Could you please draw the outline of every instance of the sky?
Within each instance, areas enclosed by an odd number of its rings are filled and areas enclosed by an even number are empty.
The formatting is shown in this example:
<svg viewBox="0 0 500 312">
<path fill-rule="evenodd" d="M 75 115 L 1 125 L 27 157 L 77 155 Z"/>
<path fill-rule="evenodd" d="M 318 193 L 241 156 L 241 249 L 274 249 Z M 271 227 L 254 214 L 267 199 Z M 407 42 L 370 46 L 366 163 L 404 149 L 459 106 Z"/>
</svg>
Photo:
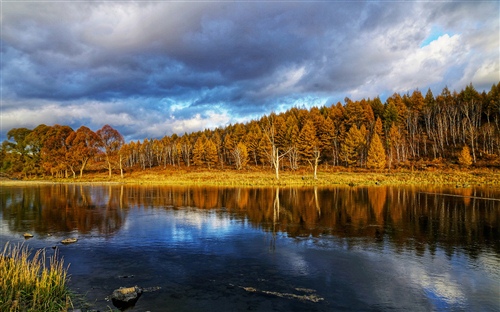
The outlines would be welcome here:
<svg viewBox="0 0 500 312">
<path fill-rule="evenodd" d="M 203 130 L 256 119 L 273 112 L 281 112 L 293 107 L 331 106 L 347 97 L 353 100 L 380 96 L 383 101 L 395 92 L 402 94 L 418 89 L 425 94 L 429 88 L 437 95 L 446 87 L 459 92 L 471 82 L 478 91 L 489 91 L 500 79 L 500 1 L 57 1 L 2 0 L 0 40 L 1 140 L 11 128 L 27 127 L 31 129 L 39 125 L 69 125 L 75 130 L 84 125 L 95 131 L 108 124 L 119 131 L 128 141 Z"/>
</svg>

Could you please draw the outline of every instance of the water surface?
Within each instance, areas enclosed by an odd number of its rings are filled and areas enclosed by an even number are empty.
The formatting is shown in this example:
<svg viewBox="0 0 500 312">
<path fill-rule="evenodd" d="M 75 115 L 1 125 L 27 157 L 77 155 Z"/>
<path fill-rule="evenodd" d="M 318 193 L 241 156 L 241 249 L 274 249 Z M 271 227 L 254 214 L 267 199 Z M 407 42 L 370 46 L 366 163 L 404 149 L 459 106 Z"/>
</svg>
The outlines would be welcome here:
<svg viewBox="0 0 500 312">
<path fill-rule="evenodd" d="M 123 186 L 60 185 L 56 184 L 24 187 L 1 187 L 0 242 L 23 242 L 33 248 L 46 248 L 49 254 L 57 250 L 70 265 L 71 288 L 84 295 L 93 308 L 102 311 L 114 306 L 106 298 L 119 286 L 162 287 L 158 291 L 145 293 L 130 311 L 382 311 L 391 310 L 436 311 L 500 311 L 500 190 L 469 188 L 464 189 L 367 187 L 311 188 L 234 188 Z M 59 243 L 65 237 L 77 237 L 79 242 L 69 245 Z M 24 241 L 23 232 L 31 232 L 36 237 Z"/>
</svg>

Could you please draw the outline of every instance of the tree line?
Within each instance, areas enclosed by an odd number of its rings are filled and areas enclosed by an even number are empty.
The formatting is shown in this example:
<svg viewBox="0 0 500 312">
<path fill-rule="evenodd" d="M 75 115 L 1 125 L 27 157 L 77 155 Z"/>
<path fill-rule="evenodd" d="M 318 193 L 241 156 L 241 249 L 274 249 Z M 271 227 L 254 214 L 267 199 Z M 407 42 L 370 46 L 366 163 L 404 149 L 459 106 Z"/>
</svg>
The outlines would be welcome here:
<svg viewBox="0 0 500 312">
<path fill-rule="evenodd" d="M 258 119 L 214 129 L 127 142 L 117 130 L 107 125 L 95 132 L 83 125 L 75 131 L 70 127 L 58 125 L 50 126 L 40 125 L 33 129 L 15 128 L 10 130 L 1 148 L 2 172 L 12 174 L 22 174 L 27 177 L 50 175 L 59 177 L 82 176 L 90 162 L 94 168 L 106 168 L 110 176 L 115 169 L 123 176 L 123 171 L 133 168 L 145 170 L 154 168 L 181 167 L 217 168 L 221 169 L 232 168 L 239 170 L 252 166 L 273 169 L 278 180 L 280 170 L 295 170 L 306 166 L 312 168 L 315 177 L 319 165 L 366 168 L 375 170 L 436 163 L 457 163 L 463 166 L 498 166 L 500 162 L 500 82 L 486 92 L 479 93 L 471 83 L 459 92 L 451 91 L 446 87 L 435 97 L 430 89 L 424 95 L 418 90 L 402 95 L 394 92 L 383 104 L 379 97 L 354 101 L 348 98 L 331 106 L 315 107 L 309 109 L 294 107 L 282 113 L 272 113 Z"/>
</svg>

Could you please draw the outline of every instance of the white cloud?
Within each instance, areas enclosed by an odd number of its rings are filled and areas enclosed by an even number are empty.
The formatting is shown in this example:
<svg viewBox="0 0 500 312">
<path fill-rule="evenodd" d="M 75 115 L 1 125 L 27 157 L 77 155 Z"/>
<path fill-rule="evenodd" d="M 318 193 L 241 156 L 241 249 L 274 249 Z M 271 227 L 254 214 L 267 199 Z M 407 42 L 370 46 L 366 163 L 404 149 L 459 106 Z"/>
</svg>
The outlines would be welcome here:
<svg viewBox="0 0 500 312">
<path fill-rule="evenodd" d="M 357 98 L 374 96 L 374 93 L 389 89 L 393 92 L 404 92 L 443 81 L 444 78 L 450 69 L 462 66 L 466 63 L 469 55 L 469 49 L 466 44 L 458 34 L 451 36 L 444 34 L 435 40 L 424 46 L 405 50 L 392 55 L 395 59 L 391 62 L 385 64 L 390 67 L 387 74 L 369 79 L 365 83 L 350 91 L 353 97 Z"/>
<path fill-rule="evenodd" d="M 169 133 L 176 133 L 181 135 L 185 132 L 189 133 L 200 130 L 208 129 L 212 129 L 223 126 L 227 125 L 231 120 L 231 116 L 229 116 L 227 112 L 216 112 L 211 110 L 206 112 L 203 116 L 199 113 L 190 118 L 186 119 L 178 119 L 172 118 L 166 121 L 165 122 L 165 128 L 169 127 L 167 131 Z"/>
<path fill-rule="evenodd" d="M 79 123 L 86 119 L 93 125 L 99 125 L 99 128 L 106 124 L 117 126 L 129 125 L 133 123 L 132 117 L 125 112 L 107 113 L 106 109 L 110 108 L 108 104 L 95 102 L 72 104 L 67 106 L 63 106 L 58 103 L 46 102 L 34 108 L 7 109 L 2 111 L 2 128 L 7 129 L 23 126 L 24 127 L 33 128 L 41 124 L 53 125 L 54 124 L 71 124 L 75 122 Z M 15 106 L 15 103 L 8 106 Z"/>
<path fill-rule="evenodd" d="M 458 78 L 454 86 L 456 88 L 462 88 L 472 82 L 476 88 L 485 88 L 489 89 L 493 83 L 500 81 L 500 43 L 499 28 L 497 23 L 496 30 L 496 35 L 494 30 L 490 33 L 482 35 L 474 32 L 473 34 L 468 34 L 466 41 L 470 49 L 470 54 L 465 65 L 462 77 Z"/>
<path fill-rule="evenodd" d="M 447 71 L 452 67 L 462 65 L 468 52 L 467 44 L 461 41 L 459 35 L 450 36 L 446 34 L 436 40 L 421 48 L 412 51 L 404 58 L 393 65 L 393 70 L 387 77 L 387 84 L 392 83 L 394 87 L 395 91 L 403 91 L 413 89 L 419 86 L 431 84 L 442 80 Z"/>
<path fill-rule="evenodd" d="M 2 125 L 2 132 L 6 133 L 9 129 L 23 127 L 32 129 L 41 124 L 52 125 L 57 124 L 74 126 L 75 131 L 80 125 L 85 125 L 95 131 L 108 124 L 117 129 L 124 135 L 127 140 L 141 140 L 145 138 L 158 138 L 175 133 L 180 135 L 205 129 L 212 129 L 225 126 L 233 121 L 231 116 L 227 110 L 220 108 L 214 107 L 201 113 L 197 113 L 187 118 L 179 118 L 160 111 L 140 106 L 136 100 L 131 100 L 111 103 L 94 101 L 78 102 L 70 103 L 64 106 L 56 102 L 46 101 L 36 101 L 39 103 L 29 105 L 25 102 L 10 101 L 4 104 L 1 117 Z M 178 106 L 179 112 L 185 115 L 192 110 L 189 106 L 182 108 Z"/>
<path fill-rule="evenodd" d="M 485 60 L 473 73 L 470 77 L 472 77 L 470 81 L 475 85 L 484 85 L 491 84 L 492 81 L 500 81 L 500 71 L 499 62 L 495 62 L 491 60 Z M 462 80 L 460 85 L 466 85 L 465 81 Z M 463 76 L 466 77 L 470 75 Z M 469 70 L 470 68 L 466 69 Z"/>
</svg>

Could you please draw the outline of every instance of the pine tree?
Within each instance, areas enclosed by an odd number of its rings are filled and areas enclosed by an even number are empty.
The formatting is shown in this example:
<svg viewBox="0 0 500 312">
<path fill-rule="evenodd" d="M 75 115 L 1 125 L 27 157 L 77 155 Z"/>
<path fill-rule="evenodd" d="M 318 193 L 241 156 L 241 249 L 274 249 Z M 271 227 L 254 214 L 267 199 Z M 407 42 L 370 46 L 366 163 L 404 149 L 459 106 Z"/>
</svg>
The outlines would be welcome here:
<svg viewBox="0 0 500 312">
<path fill-rule="evenodd" d="M 262 136 L 259 142 L 257 151 L 258 153 L 258 157 L 260 162 L 263 166 L 268 165 L 272 167 L 272 159 L 270 158 L 272 147 L 272 145 L 268 139 L 264 136 Z"/>
<path fill-rule="evenodd" d="M 387 132 L 390 128 L 393 124 L 398 122 L 398 111 L 393 101 L 388 100 L 383 114 L 384 123 L 384 127 Z"/>
<path fill-rule="evenodd" d="M 375 123 L 374 132 L 380 137 L 378 138 L 382 140 L 383 136 L 383 127 L 381 119 L 378 116 Z"/>
<path fill-rule="evenodd" d="M 204 135 L 200 137 L 196 140 L 196 141 L 193 148 L 192 155 L 193 165 L 198 166 L 202 166 L 204 162 L 205 154 L 205 145 L 204 143 L 205 139 Z"/>
<path fill-rule="evenodd" d="M 314 155 L 314 149 L 318 147 L 318 142 L 316 136 L 316 130 L 312 121 L 308 119 L 305 123 L 303 127 L 300 132 L 298 140 L 298 147 L 299 153 L 303 159 L 308 160 L 312 159 Z"/>
<path fill-rule="evenodd" d="M 341 146 L 340 151 L 340 156 L 341 158 L 347 166 L 352 166 L 356 164 L 358 160 L 359 156 L 358 149 L 360 141 L 362 141 L 362 135 L 356 125 L 353 125 L 349 130 Z"/>
<path fill-rule="evenodd" d="M 229 165 L 233 164 L 232 163 L 232 159 L 231 154 L 233 150 L 235 145 L 231 135 L 230 133 L 227 133 L 224 138 L 223 146 L 224 152 L 224 160 L 228 162 Z"/>
<path fill-rule="evenodd" d="M 472 164 L 473 161 L 469 147 L 466 145 L 465 145 L 462 150 L 458 158 L 458 160 L 459 164 L 463 166 L 468 167 Z"/>
<path fill-rule="evenodd" d="M 369 132 L 366 128 L 364 124 L 363 123 L 359 129 L 359 136 L 357 137 L 357 141 L 356 143 L 359 162 L 362 167 L 366 166 L 366 161 L 368 150 L 367 139 Z"/>
<path fill-rule="evenodd" d="M 218 158 L 216 162 L 223 168 L 224 162 L 223 164 L 223 159 L 222 140 L 222 130 L 218 128 L 218 129 L 215 130 L 211 138 L 211 140 L 215 145 L 217 156 Z"/>
<path fill-rule="evenodd" d="M 249 131 L 245 139 L 245 145 L 247 146 L 247 150 L 250 157 L 255 165 L 258 165 L 258 154 L 259 144 L 260 140 L 263 136 L 262 132 L 260 128 L 256 122 L 252 122 L 250 128 L 249 126 Z"/>
<path fill-rule="evenodd" d="M 368 152 L 367 164 L 368 168 L 373 169 L 383 169 L 386 164 L 386 155 L 385 150 L 378 134 L 376 132 L 372 138 Z"/>
<path fill-rule="evenodd" d="M 218 153 L 216 144 L 210 139 L 205 140 L 205 162 L 207 165 L 209 169 L 210 169 L 215 166 L 218 162 Z"/>
</svg>

